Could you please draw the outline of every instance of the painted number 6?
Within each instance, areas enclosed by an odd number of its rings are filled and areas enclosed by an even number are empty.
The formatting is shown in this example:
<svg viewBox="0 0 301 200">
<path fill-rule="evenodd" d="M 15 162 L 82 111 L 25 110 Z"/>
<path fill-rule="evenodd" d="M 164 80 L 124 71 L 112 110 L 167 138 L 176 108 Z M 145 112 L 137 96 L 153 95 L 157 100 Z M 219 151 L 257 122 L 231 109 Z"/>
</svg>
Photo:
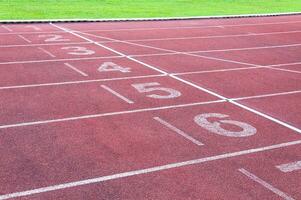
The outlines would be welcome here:
<svg viewBox="0 0 301 200">
<path fill-rule="evenodd" d="M 206 129 L 211 132 L 215 133 L 219 135 L 231 137 L 245 137 L 254 135 L 257 131 L 256 128 L 246 123 L 232 120 L 226 120 L 226 119 L 213 122 L 208 121 L 208 118 L 219 118 L 221 119 L 229 117 L 228 115 L 217 113 L 204 113 L 206 114 L 202 114 L 195 116 L 194 121 L 200 126 Z M 233 125 L 240 128 L 242 130 L 238 131 L 230 131 L 225 129 L 221 127 L 222 125 L 223 124 L 228 124 Z"/>
<path fill-rule="evenodd" d="M 181 93 L 178 91 L 171 88 L 159 87 L 156 86 L 160 86 L 160 83 L 154 82 L 150 82 L 150 83 L 132 84 L 133 87 L 141 93 L 146 93 L 154 91 L 167 93 L 167 95 L 153 94 L 147 95 L 147 97 L 158 99 L 166 99 L 175 98 L 181 96 Z"/>
</svg>

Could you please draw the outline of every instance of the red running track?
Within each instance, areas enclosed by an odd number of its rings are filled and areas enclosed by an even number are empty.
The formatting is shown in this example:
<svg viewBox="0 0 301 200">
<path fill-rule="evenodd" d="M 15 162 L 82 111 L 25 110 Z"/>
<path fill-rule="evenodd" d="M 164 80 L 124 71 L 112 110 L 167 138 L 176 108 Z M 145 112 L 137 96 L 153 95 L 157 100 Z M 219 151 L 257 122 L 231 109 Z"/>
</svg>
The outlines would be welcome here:
<svg viewBox="0 0 301 200">
<path fill-rule="evenodd" d="M 27 24 L 0 24 L 0 154 L 0 200 L 9 199 L 43 200 L 128 199 L 301 199 L 301 122 L 300 118 L 301 72 L 301 15 L 288 16 L 232 19 L 99 23 Z"/>
</svg>

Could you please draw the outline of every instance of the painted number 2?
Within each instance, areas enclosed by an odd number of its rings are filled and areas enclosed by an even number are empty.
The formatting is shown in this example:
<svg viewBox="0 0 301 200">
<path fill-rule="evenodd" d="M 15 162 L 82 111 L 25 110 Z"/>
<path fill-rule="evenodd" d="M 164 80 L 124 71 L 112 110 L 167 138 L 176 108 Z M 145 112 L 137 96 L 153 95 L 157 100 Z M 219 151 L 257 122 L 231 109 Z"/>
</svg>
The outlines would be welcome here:
<svg viewBox="0 0 301 200">
<path fill-rule="evenodd" d="M 254 135 L 257 131 L 256 128 L 246 123 L 233 120 L 225 119 L 223 119 L 229 117 L 228 115 L 217 113 L 206 113 L 204 114 L 200 114 L 196 116 L 195 115 L 194 121 L 200 126 L 206 129 L 211 132 L 215 133 L 219 135 L 231 137 L 245 137 Z M 224 125 L 231 125 L 239 128 L 241 130 L 237 131 L 233 131 L 227 130 L 222 127 Z M 210 121 L 209 120 L 209 118 L 213 118 Z M 216 119 L 217 118 L 220 120 L 216 121 Z M 215 121 L 212 120 L 215 118 Z M 211 121 L 213 121 L 214 122 L 209 122 Z"/>
<path fill-rule="evenodd" d="M 59 42 L 66 41 L 70 41 L 70 39 L 63 38 L 63 36 L 59 35 L 52 34 L 49 34 L 45 35 L 40 35 L 37 37 L 41 38 L 45 38 L 45 40 L 43 41 L 48 42 Z"/>
<path fill-rule="evenodd" d="M 133 87 L 141 93 L 147 93 L 151 92 L 156 91 L 160 93 L 166 93 L 164 94 L 150 94 L 146 96 L 150 98 L 161 99 L 166 99 L 175 98 L 181 96 L 181 92 L 171 88 L 159 87 L 157 86 L 160 86 L 160 83 L 155 82 L 151 82 L 149 83 L 144 83 L 136 84 L 132 84 Z"/>
<path fill-rule="evenodd" d="M 70 46 L 68 47 L 63 47 L 60 49 L 67 50 L 71 50 L 67 53 L 69 54 L 74 55 L 91 55 L 95 53 L 93 50 L 90 50 L 84 47 Z"/>
</svg>

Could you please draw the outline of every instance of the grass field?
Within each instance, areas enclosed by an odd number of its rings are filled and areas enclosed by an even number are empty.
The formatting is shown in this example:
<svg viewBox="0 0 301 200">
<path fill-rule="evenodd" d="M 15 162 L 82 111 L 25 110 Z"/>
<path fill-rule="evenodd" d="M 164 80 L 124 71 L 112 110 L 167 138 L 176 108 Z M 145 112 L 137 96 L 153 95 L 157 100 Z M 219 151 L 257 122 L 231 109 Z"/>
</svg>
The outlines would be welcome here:
<svg viewBox="0 0 301 200">
<path fill-rule="evenodd" d="M 25 0 L 0 0 L 0 20 L 19 19 L 57 19 L 62 18 L 66 19 L 79 18 L 104 18 L 159 17 L 190 16 L 224 15 L 240 14 L 263 13 L 292 12 L 296 12 L 301 11 L 301 0 Z"/>
</svg>

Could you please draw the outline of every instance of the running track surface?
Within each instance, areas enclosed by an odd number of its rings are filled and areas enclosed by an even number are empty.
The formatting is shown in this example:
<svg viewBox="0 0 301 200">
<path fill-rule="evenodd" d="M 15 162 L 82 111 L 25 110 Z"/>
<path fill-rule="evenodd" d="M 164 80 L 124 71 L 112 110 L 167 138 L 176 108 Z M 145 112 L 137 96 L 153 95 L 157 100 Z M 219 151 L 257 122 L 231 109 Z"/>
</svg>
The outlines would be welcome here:
<svg viewBox="0 0 301 200">
<path fill-rule="evenodd" d="M 53 200 L 149 199 L 154 200 L 185 199 L 301 199 L 301 16 L 290 16 L 235 19 L 97 23 L 23 24 L 10 24 L 0 25 L 0 195 L 0 199 Z"/>
</svg>

